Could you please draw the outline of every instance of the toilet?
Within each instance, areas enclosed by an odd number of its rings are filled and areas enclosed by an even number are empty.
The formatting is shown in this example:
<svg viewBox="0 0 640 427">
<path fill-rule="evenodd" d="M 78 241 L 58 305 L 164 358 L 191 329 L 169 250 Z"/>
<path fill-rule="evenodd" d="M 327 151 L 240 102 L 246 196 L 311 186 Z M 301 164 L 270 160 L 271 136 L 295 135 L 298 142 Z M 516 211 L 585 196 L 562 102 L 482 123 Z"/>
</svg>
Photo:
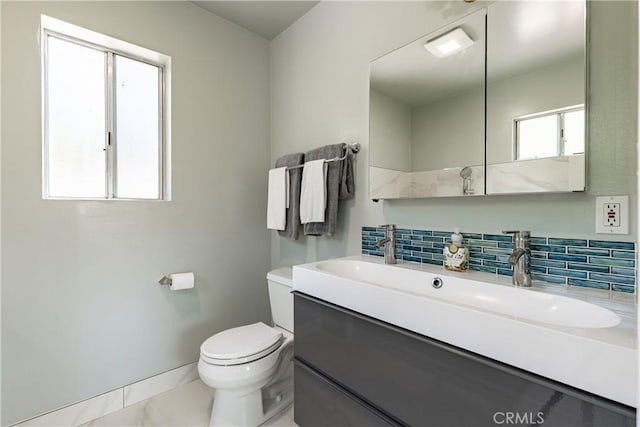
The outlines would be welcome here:
<svg viewBox="0 0 640 427">
<path fill-rule="evenodd" d="M 293 403 L 293 318 L 292 269 L 288 266 L 271 271 L 267 275 L 269 296 L 274 326 L 269 326 L 261 322 L 225 330 L 210 337 L 201 345 L 198 369 L 200 377 L 205 384 L 215 389 L 215 394 L 209 426 L 257 426 L 286 410 Z"/>
</svg>

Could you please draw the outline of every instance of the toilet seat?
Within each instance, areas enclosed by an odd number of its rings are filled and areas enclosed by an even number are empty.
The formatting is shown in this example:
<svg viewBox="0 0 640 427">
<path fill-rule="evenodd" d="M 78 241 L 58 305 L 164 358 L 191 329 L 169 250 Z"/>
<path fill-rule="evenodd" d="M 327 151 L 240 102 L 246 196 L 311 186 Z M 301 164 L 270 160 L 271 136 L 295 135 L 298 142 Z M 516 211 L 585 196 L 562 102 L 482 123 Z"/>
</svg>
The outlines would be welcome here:
<svg viewBox="0 0 640 427">
<path fill-rule="evenodd" d="M 214 335 L 206 340 L 201 346 L 201 359 L 209 364 L 224 366 L 243 364 L 251 362 L 266 356 L 276 350 L 281 346 L 283 339 L 283 334 L 276 329 L 268 326 L 261 322 L 226 330 Z"/>
</svg>

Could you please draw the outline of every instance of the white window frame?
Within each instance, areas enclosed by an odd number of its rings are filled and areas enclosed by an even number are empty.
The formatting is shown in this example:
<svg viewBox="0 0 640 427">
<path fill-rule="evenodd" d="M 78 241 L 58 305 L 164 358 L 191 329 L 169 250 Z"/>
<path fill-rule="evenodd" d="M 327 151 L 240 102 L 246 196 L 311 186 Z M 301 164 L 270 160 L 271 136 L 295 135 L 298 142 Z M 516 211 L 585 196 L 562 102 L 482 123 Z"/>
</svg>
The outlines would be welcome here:
<svg viewBox="0 0 640 427">
<path fill-rule="evenodd" d="M 554 110 L 517 117 L 513 119 L 513 160 L 518 161 L 532 160 L 539 157 L 531 158 L 519 158 L 519 123 L 523 121 L 545 117 L 556 116 L 558 123 L 557 143 L 557 147 L 555 156 L 565 156 L 565 147 L 564 128 L 565 130 L 564 120 L 565 114 L 578 111 L 585 111 L 586 114 L 584 103 L 572 106 Z M 586 131 L 585 133 L 585 145 L 586 143 Z"/>
<path fill-rule="evenodd" d="M 116 200 L 167 201 L 171 200 L 171 146 L 170 142 L 171 128 L 171 58 L 166 55 L 71 24 L 41 14 L 40 44 L 42 51 L 41 55 L 42 97 L 42 196 L 45 200 Z M 105 159 L 106 165 L 105 190 L 106 198 L 69 197 L 57 197 L 49 195 L 48 146 L 48 126 L 47 95 L 48 91 L 47 72 L 48 61 L 47 54 L 47 44 L 49 36 L 104 52 L 107 56 L 106 74 L 107 86 L 107 111 L 105 135 Z M 159 87 L 160 101 L 159 109 L 158 180 L 159 194 L 157 199 L 141 198 L 116 198 L 116 157 L 117 143 L 115 139 L 114 118 L 115 109 L 113 104 L 115 88 L 113 86 L 113 64 L 114 54 L 155 66 L 160 69 Z"/>
</svg>

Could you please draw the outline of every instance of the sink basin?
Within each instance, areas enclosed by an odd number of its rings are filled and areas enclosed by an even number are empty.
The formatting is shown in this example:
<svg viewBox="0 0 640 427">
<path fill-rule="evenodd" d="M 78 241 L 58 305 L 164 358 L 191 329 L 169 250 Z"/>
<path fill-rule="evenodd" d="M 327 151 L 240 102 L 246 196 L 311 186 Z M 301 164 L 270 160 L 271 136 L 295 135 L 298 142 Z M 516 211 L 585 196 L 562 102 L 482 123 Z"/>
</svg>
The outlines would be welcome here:
<svg viewBox="0 0 640 427">
<path fill-rule="evenodd" d="M 353 280 L 365 282 L 373 285 L 410 293 L 417 296 L 437 299 L 442 301 L 488 311 L 498 314 L 565 327 L 586 328 L 606 328 L 618 325 L 621 320 L 618 315 L 605 308 L 579 300 L 558 295 L 552 295 L 525 288 L 518 288 L 497 284 L 479 282 L 453 277 L 440 277 L 442 286 L 438 288 L 432 287 L 432 282 L 436 275 L 407 269 L 356 260 L 331 260 L 317 263 L 317 269 L 324 272 Z"/>
<path fill-rule="evenodd" d="M 637 405 L 637 352 L 636 304 L 634 296 L 615 295 L 597 290 L 535 283 L 532 288 L 514 288 L 507 277 L 476 271 L 461 273 L 448 271 L 438 266 L 415 264 L 384 265 L 379 257 L 355 256 L 293 266 L 293 287 L 295 291 L 479 355 L 528 371 L 629 406 Z M 606 369 L 597 368 L 603 363 L 607 363 Z M 442 285 L 434 288 L 434 279 Z"/>
</svg>

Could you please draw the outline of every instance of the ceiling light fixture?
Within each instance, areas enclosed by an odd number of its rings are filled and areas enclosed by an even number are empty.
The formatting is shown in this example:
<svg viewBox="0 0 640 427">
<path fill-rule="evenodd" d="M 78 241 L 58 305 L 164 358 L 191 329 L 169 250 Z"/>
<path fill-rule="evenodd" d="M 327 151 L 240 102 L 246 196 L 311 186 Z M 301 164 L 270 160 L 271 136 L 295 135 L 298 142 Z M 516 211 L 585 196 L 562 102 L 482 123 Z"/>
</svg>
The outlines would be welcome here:
<svg viewBox="0 0 640 427">
<path fill-rule="evenodd" d="M 456 29 L 429 41 L 424 44 L 425 49 L 438 58 L 443 58 L 457 53 L 469 47 L 474 43 L 473 41 L 462 28 L 456 28 Z"/>
</svg>

